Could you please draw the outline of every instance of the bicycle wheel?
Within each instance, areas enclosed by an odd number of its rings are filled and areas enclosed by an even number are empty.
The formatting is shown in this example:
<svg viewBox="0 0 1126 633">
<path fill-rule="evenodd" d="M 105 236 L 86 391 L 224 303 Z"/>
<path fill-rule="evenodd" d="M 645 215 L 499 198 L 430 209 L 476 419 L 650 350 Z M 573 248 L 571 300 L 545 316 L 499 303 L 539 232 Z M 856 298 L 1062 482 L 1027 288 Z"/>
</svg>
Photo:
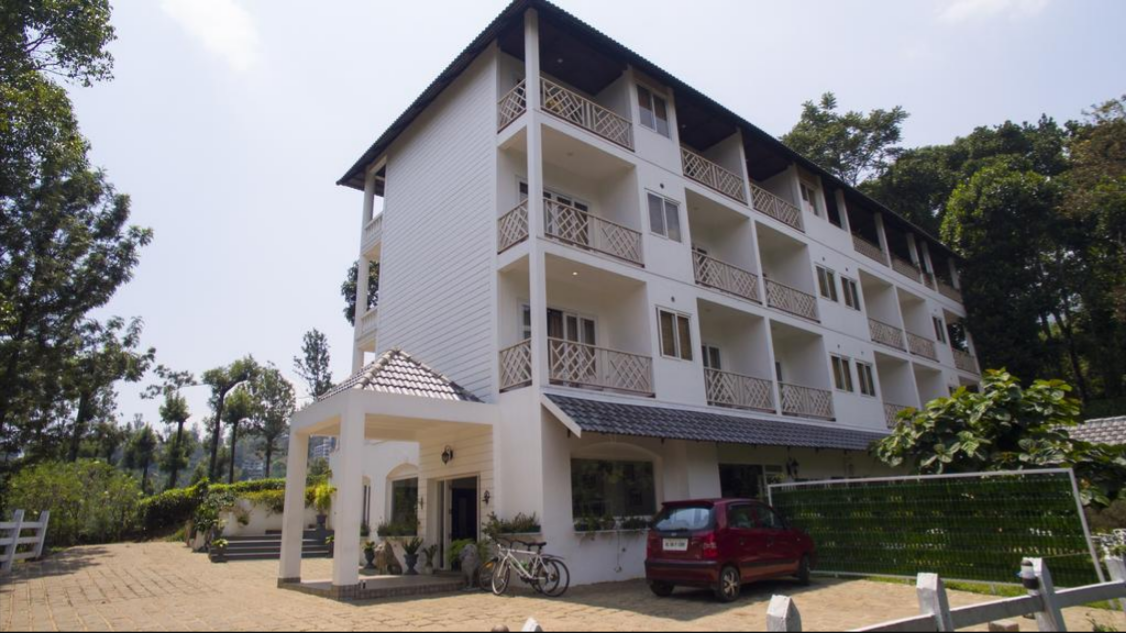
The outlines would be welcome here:
<svg viewBox="0 0 1126 633">
<path fill-rule="evenodd" d="M 507 561 L 499 561 L 494 568 L 491 580 L 491 586 L 493 594 L 497 596 L 503 596 L 506 592 L 509 586 L 511 575 L 511 570 Z"/>
<path fill-rule="evenodd" d="M 563 596 L 569 588 L 570 580 L 570 574 L 569 570 L 561 560 L 555 559 L 548 559 L 544 561 L 545 573 L 540 583 L 540 590 L 545 596 L 555 598 Z"/>
<path fill-rule="evenodd" d="M 496 567 L 499 562 L 499 558 L 494 557 L 479 567 L 477 571 L 477 584 L 479 589 L 484 592 L 492 592 L 492 577 Z"/>
</svg>

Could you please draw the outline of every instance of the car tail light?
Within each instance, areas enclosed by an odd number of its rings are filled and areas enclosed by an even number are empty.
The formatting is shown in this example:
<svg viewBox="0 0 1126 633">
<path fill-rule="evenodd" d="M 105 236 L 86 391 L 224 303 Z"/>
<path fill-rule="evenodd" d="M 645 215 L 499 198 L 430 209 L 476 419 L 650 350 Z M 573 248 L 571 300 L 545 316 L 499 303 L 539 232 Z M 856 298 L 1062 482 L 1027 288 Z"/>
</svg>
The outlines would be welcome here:
<svg viewBox="0 0 1126 633">
<path fill-rule="evenodd" d="M 652 531 L 648 534 L 647 549 L 647 558 L 657 558 L 661 552 L 661 540 L 658 534 Z"/>
<path fill-rule="evenodd" d="M 697 537 L 699 547 L 702 559 L 718 559 L 718 545 L 716 539 L 716 534 L 710 531 L 701 537 Z"/>
</svg>

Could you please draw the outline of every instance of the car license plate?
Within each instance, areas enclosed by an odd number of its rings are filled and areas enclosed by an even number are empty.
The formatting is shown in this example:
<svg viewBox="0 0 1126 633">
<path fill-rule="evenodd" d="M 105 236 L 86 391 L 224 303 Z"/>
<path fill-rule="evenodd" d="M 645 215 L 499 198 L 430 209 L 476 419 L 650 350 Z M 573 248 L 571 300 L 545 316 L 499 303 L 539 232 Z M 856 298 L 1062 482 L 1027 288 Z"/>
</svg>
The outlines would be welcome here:
<svg viewBox="0 0 1126 633">
<path fill-rule="evenodd" d="M 688 552 L 688 539 L 664 539 L 663 544 L 663 550 L 667 552 Z"/>
</svg>

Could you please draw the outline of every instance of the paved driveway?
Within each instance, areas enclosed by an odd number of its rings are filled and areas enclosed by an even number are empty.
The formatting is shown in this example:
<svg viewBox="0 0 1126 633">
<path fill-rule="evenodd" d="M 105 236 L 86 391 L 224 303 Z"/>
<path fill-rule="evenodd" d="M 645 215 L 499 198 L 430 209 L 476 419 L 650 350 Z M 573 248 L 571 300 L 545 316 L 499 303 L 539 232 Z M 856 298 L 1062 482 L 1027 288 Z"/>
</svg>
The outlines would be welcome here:
<svg viewBox="0 0 1126 633">
<path fill-rule="evenodd" d="M 674 630 L 743 631 L 764 629 L 766 605 L 774 593 L 794 596 L 801 611 L 806 630 L 841 630 L 918 613 L 914 588 L 863 581 L 820 581 L 805 591 L 788 581 L 749 587 L 745 597 L 729 607 L 717 604 L 704 592 L 685 592 L 665 601 L 652 597 L 642 582 L 630 582 L 575 589 L 563 600 L 548 600 L 525 594 L 502 598 L 475 592 L 422 599 L 372 603 L 340 603 L 276 588 L 277 562 L 252 562 L 215 565 L 175 543 L 148 543 L 74 548 L 43 563 L 24 565 L 0 586 L 0 631 L 43 630 L 448 630 L 487 631 L 502 623 L 517 631 L 528 617 L 536 617 L 548 631 L 577 630 Z M 1088 615 L 1120 629 L 1126 626 L 1126 617 L 1108 612 L 1073 609 L 1066 614 L 1071 630 L 1091 630 Z M 330 577 L 331 566 L 328 560 L 306 560 L 303 571 L 306 578 Z M 951 592 L 951 603 L 956 606 L 990 599 L 983 596 Z M 1033 621 L 1021 620 L 1021 630 L 1036 630 Z"/>
</svg>

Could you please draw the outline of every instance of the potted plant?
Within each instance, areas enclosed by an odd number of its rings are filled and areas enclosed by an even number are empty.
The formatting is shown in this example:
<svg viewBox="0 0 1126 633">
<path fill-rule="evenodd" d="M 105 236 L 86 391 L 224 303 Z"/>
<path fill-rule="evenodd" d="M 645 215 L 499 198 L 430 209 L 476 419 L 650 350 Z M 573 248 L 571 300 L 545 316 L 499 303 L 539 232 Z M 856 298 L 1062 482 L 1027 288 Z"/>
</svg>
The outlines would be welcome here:
<svg viewBox="0 0 1126 633">
<path fill-rule="evenodd" d="M 426 563 L 424 564 L 423 573 L 424 575 L 431 576 L 435 574 L 435 568 L 436 558 L 438 554 L 439 548 L 438 544 L 432 544 L 421 551 L 426 557 Z"/>
<path fill-rule="evenodd" d="M 404 552 L 404 562 L 407 568 L 404 575 L 409 576 L 417 576 L 418 574 L 415 568 L 418 562 L 418 554 L 423 544 L 421 539 L 416 537 L 406 542 L 403 546 Z"/>
<path fill-rule="evenodd" d="M 611 515 L 608 514 L 602 518 L 600 522 L 600 531 L 616 531 L 618 524 L 617 519 Z"/>
<path fill-rule="evenodd" d="M 642 517 L 630 517 L 622 520 L 621 525 L 621 530 L 625 531 L 640 532 L 645 531 L 649 529 L 650 521 Z"/>
<path fill-rule="evenodd" d="M 227 539 L 222 538 L 218 538 L 211 541 L 209 547 L 209 554 L 210 558 L 213 563 L 226 563 L 226 554 L 229 543 Z"/>
<path fill-rule="evenodd" d="M 450 548 L 446 551 L 447 567 L 451 570 L 456 571 L 460 571 L 460 555 L 464 547 L 476 543 L 471 539 L 465 539 L 452 542 Z"/>
<path fill-rule="evenodd" d="M 326 526 L 327 514 L 331 508 L 332 504 L 332 497 L 335 492 L 335 488 L 326 482 L 315 486 L 313 497 L 313 505 L 317 513 L 316 517 L 318 533 L 324 534 L 327 530 Z"/>
<path fill-rule="evenodd" d="M 376 546 L 375 542 L 368 540 L 363 545 L 363 551 L 366 562 L 365 570 L 376 570 L 374 563 Z"/>
<path fill-rule="evenodd" d="M 371 532 L 370 525 L 364 520 L 361 524 L 360 533 L 361 538 L 365 539 L 369 538 Z"/>
</svg>

